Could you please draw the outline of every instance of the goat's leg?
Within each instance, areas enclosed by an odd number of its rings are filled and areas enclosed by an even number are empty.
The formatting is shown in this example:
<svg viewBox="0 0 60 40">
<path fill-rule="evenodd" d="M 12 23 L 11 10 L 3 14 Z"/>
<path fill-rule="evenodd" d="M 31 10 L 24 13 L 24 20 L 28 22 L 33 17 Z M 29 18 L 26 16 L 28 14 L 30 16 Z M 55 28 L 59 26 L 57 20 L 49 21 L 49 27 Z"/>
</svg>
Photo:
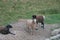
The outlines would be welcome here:
<svg viewBox="0 0 60 40">
<path fill-rule="evenodd" d="M 35 26 L 35 30 L 38 30 L 38 24 L 36 22 Z"/>
<path fill-rule="evenodd" d="M 41 24 L 42 26 L 40 27 L 44 29 L 44 22 L 41 22 Z"/>
<path fill-rule="evenodd" d="M 33 35 L 33 29 L 31 27 L 30 32 L 30 34 Z"/>
<path fill-rule="evenodd" d="M 31 34 L 33 35 L 34 34 L 34 30 L 32 28 Z"/>
<path fill-rule="evenodd" d="M 38 24 L 38 21 L 35 22 Z"/>
<path fill-rule="evenodd" d="M 31 33 L 33 36 L 34 32 L 34 27 L 31 27 Z"/>
<path fill-rule="evenodd" d="M 28 27 L 27 26 L 27 31 L 30 32 L 30 28 Z"/>
</svg>

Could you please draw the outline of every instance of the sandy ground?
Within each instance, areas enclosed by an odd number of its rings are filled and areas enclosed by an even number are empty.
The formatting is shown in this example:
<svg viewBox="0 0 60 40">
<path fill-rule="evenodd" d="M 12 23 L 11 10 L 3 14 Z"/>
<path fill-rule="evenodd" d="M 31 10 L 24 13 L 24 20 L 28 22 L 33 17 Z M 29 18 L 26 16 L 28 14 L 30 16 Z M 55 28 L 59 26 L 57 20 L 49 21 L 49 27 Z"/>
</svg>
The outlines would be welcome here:
<svg viewBox="0 0 60 40">
<path fill-rule="evenodd" d="M 10 29 L 11 32 L 15 34 L 15 35 L 10 34 L 6 35 L 0 34 L 0 40 L 45 40 L 45 39 L 50 37 L 51 30 L 49 29 L 59 26 L 56 24 L 45 24 L 45 29 L 43 30 L 40 26 L 38 30 L 35 30 L 35 31 L 34 35 L 29 34 L 26 30 L 26 21 L 22 20 L 18 20 L 18 22 L 11 24 L 13 27 L 14 28 Z"/>
</svg>

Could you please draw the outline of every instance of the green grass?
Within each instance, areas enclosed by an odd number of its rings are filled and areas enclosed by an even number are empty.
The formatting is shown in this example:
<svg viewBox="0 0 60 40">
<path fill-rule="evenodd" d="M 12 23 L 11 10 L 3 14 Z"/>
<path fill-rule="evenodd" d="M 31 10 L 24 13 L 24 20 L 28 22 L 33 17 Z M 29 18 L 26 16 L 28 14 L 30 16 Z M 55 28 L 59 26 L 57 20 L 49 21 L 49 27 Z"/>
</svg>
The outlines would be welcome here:
<svg viewBox="0 0 60 40">
<path fill-rule="evenodd" d="M 34 14 L 39 15 L 46 15 L 45 23 L 60 23 L 59 19 L 60 21 L 60 0 L 0 0 L 0 25 L 4 25 L 15 22 L 19 19 L 24 18 L 24 19 L 27 18 L 25 19 L 32 18 L 30 17 Z"/>
<path fill-rule="evenodd" d="M 60 23 L 60 14 L 50 14 L 52 15 L 47 15 L 45 21 L 47 23 L 51 24 L 56 23 Z"/>
</svg>

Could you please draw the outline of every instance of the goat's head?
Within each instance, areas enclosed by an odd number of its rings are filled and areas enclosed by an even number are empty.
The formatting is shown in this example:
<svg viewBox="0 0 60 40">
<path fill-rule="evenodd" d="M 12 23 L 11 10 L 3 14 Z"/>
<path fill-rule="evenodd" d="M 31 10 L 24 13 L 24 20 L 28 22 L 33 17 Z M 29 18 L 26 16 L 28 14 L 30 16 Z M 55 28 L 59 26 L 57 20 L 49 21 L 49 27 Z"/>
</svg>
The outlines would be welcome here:
<svg viewBox="0 0 60 40">
<path fill-rule="evenodd" d="M 6 27 L 7 28 L 14 28 L 12 26 L 8 24 Z"/>
<path fill-rule="evenodd" d="M 32 15 L 32 18 L 35 19 L 36 19 L 36 15 Z"/>
<path fill-rule="evenodd" d="M 32 15 L 33 22 L 36 23 L 36 15 Z"/>
</svg>

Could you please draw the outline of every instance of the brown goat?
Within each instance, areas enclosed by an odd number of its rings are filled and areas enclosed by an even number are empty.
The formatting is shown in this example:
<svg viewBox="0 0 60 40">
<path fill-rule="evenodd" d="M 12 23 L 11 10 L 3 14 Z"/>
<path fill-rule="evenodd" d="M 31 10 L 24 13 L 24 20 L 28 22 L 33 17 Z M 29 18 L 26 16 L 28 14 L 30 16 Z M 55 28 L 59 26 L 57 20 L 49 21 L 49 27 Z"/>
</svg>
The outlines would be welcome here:
<svg viewBox="0 0 60 40">
<path fill-rule="evenodd" d="M 28 31 L 31 32 L 32 36 L 34 34 L 34 30 L 38 30 L 37 27 L 36 20 L 27 20 L 26 24 L 27 24 Z"/>
<path fill-rule="evenodd" d="M 32 19 L 36 19 L 36 22 L 37 24 L 40 23 L 43 25 L 41 26 L 44 30 L 44 22 L 45 16 L 40 16 L 32 15 Z"/>
</svg>

